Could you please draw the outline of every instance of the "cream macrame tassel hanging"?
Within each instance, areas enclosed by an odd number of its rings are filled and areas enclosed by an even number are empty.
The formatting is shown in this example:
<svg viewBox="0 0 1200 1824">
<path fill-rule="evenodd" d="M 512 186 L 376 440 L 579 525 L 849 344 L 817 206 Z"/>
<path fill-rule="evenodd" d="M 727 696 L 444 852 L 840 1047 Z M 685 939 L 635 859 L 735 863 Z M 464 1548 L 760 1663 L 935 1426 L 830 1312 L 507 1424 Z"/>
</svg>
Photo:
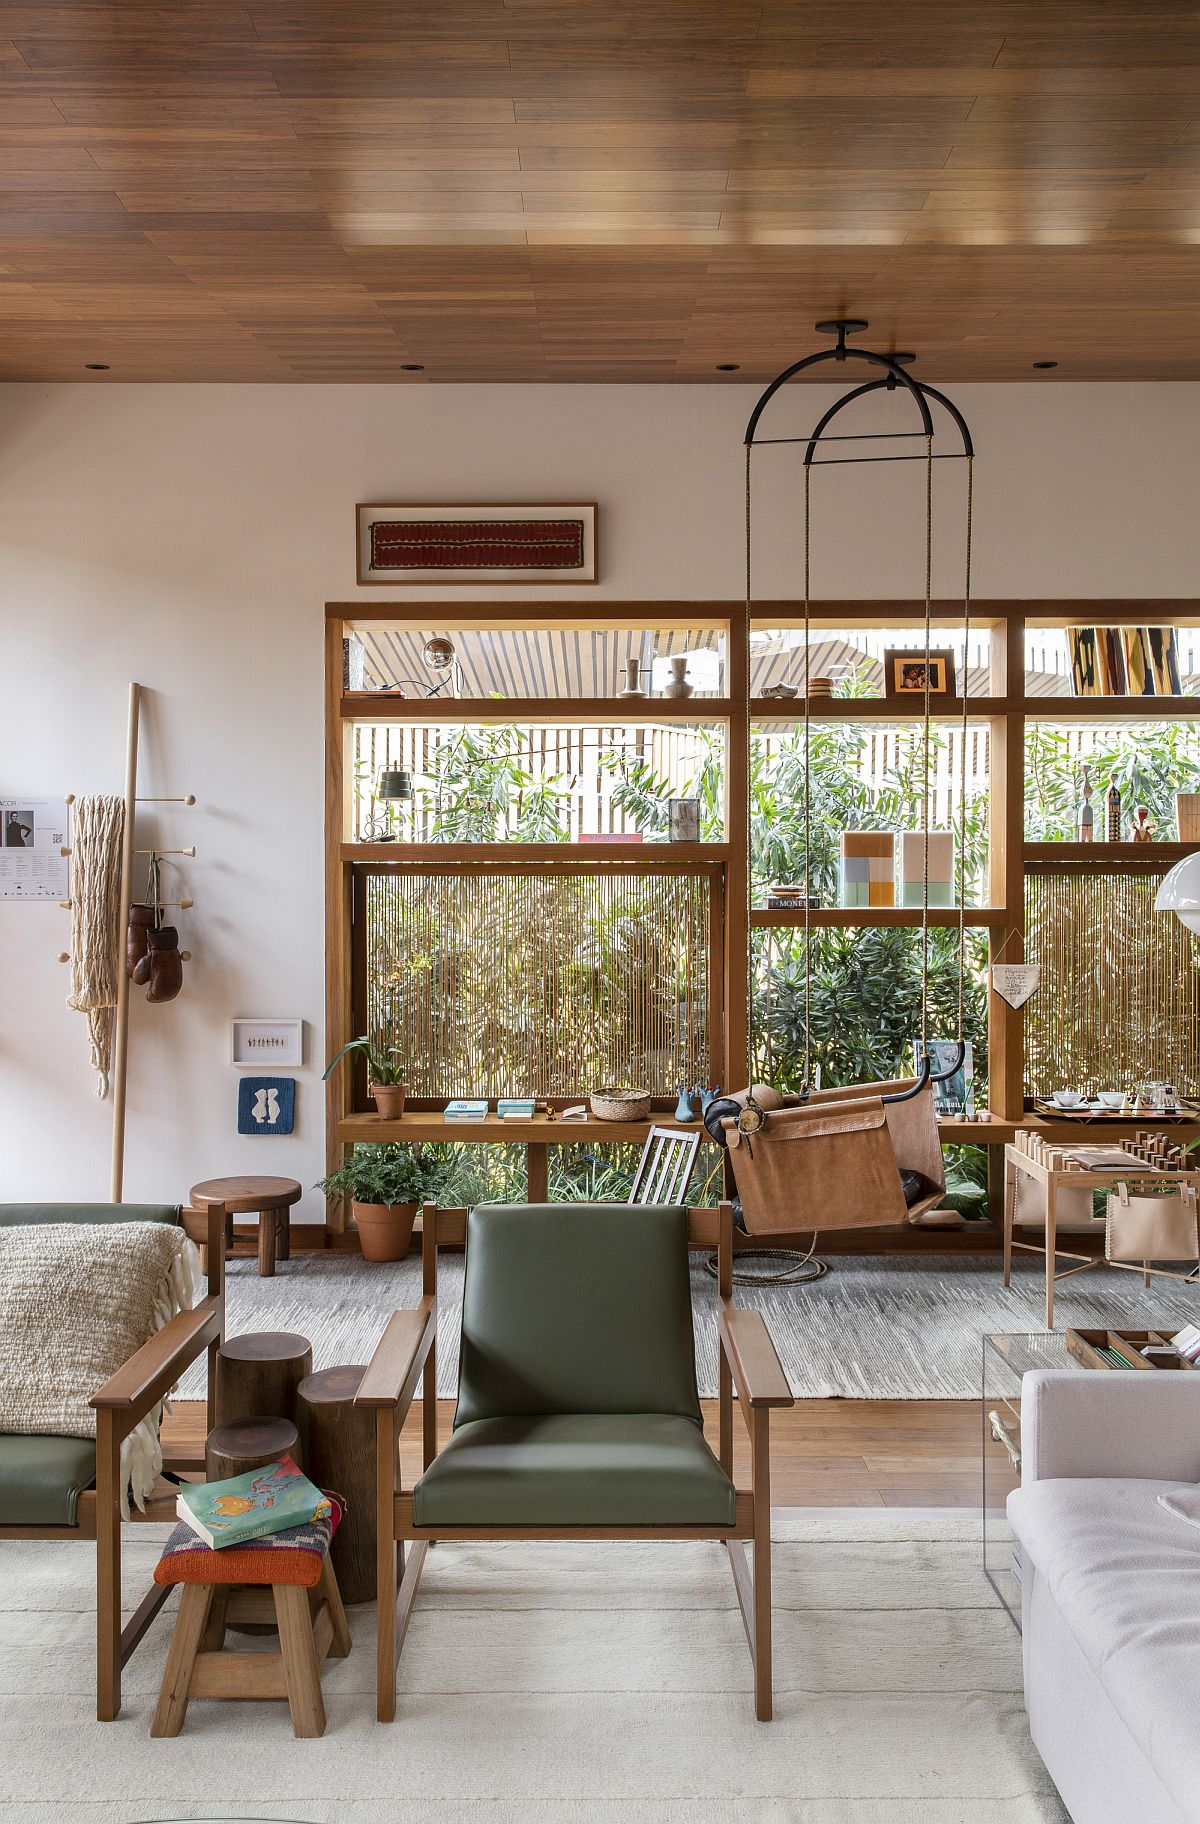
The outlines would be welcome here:
<svg viewBox="0 0 1200 1824">
<path fill-rule="evenodd" d="M 111 1052 L 118 987 L 118 972 L 122 965 L 120 884 L 125 807 L 121 797 L 87 796 L 76 799 L 71 843 L 72 983 L 67 1005 L 88 1015 L 92 1065 L 98 1073 L 97 1096 L 102 1099 L 108 1095 Z"/>
</svg>

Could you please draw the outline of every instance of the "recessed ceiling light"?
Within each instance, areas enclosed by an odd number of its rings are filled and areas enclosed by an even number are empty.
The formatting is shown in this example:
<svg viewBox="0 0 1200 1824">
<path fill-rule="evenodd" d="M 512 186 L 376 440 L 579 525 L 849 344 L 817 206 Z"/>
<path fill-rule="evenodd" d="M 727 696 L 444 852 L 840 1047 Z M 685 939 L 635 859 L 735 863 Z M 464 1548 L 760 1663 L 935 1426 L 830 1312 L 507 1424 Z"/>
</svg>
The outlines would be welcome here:
<svg viewBox="0 0 1200 1824">
<path fill-rule="evenodd" d="M 109 364 L 105 363 L 90 362 L 84 364 L 87 371 L 109 371 Z"/>
<path fill-rule="evenodd" d="M 1056 360 L 1040 360 L 1033 363 L 1033 367 L 1038 370 L 1050 370 L 1056 368 L 1058 364 Z"/>
<path fill-rule="evenodd" d="M 412 362 L 401 363 L 401 371 L 415 372 L 424 371 L 424 364 Z"/>
<path fill-rule="evenodd" d="M 740 363 L 730 362 L 723 362 L 716 364 L 716 370 L 724 372 L 739 371 L 740 367 Z"/>
</svg>

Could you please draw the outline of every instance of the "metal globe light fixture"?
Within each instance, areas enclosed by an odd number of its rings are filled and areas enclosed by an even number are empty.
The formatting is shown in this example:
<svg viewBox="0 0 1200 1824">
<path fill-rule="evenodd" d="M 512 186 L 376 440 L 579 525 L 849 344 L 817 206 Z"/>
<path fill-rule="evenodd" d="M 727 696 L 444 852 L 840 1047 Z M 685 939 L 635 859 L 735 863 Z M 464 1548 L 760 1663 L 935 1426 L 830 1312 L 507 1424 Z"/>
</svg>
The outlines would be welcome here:
<svg viewBox="0 0 1200 1824">
<path fill-rule="evenodd" d="M 1159 912 L 1173 912 L 1190 931 L 1200 935 L 1200 851 L 1186 857 L 1174 865 L 1161 881 L 1155 900 L 1155 910 Z"/>
</svg>

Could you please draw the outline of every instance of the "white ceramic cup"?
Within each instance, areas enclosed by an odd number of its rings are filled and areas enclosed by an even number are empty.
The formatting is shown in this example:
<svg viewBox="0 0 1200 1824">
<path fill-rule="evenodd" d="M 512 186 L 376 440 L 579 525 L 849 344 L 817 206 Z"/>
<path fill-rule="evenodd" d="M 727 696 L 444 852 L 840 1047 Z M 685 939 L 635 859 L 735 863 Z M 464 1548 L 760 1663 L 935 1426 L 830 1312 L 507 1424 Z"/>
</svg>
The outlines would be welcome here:
<svg viewBox="0 0 1200 1824">
<path fill-rule="evenodd" d="M 1078 1107 L 1084 1100 L 1080 1091 L 1072 1089 L 1057 1089 L 1053 1095 L 1053 1099 L 1060 1107 L 1068 1109 Z"/>
<path fill-rule="evenodd" d="M 1121 1108 L 1125 1099 L 1124 1092 L 1119 1090 L 1108 1090 L 1099 1092 L 1098 1099 L 1105 1108 L 1112 1110 L 1117 1110 Z"/>
</svg>

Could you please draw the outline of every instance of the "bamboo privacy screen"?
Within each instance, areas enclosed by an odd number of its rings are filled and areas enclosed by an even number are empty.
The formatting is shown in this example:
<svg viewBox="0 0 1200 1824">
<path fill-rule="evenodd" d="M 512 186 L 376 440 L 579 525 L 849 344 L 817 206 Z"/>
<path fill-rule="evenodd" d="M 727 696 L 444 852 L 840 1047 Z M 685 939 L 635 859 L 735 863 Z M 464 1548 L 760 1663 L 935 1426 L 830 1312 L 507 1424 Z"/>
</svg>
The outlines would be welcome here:
<svg viewBox="0 0 1200 1824">
<path fill-rule="evenodd" d="M 1106 1087 L 1130 1090 L 1152 1078 L 1166 1079 L 1191 1092 L 1200 1076 L 1200 945 L 1177 919 L 1154 913 L 1154 898 L 1164 870 L 1163 866 L 1095 872 L 1031 869 L 1026 878 L 1027 956 L 1041 965 L 1040 990 L 1025 1009 L 1025 1089 L 1029 1095 L 1044 1095 L 1065 1084 L 1093 1093 Z"/>
<path fill-rule="evenodd" d="M 380 1048 L 396 1047 L 413 1098 L 516 1095 L 575 1096 L 603 1084 L 638 1084 L 658 1095 L 674 1094 L 677 1084 L 710 1081 L 714 1063 L 714 959 L 721 954 L 715 870 L 638 867 L 617 874 L 561 863 L 530 872 L 504 868 L 356 869 L 355 929 L 362 966 L 355 969 L 365 1030 Z"/>
</svg>

